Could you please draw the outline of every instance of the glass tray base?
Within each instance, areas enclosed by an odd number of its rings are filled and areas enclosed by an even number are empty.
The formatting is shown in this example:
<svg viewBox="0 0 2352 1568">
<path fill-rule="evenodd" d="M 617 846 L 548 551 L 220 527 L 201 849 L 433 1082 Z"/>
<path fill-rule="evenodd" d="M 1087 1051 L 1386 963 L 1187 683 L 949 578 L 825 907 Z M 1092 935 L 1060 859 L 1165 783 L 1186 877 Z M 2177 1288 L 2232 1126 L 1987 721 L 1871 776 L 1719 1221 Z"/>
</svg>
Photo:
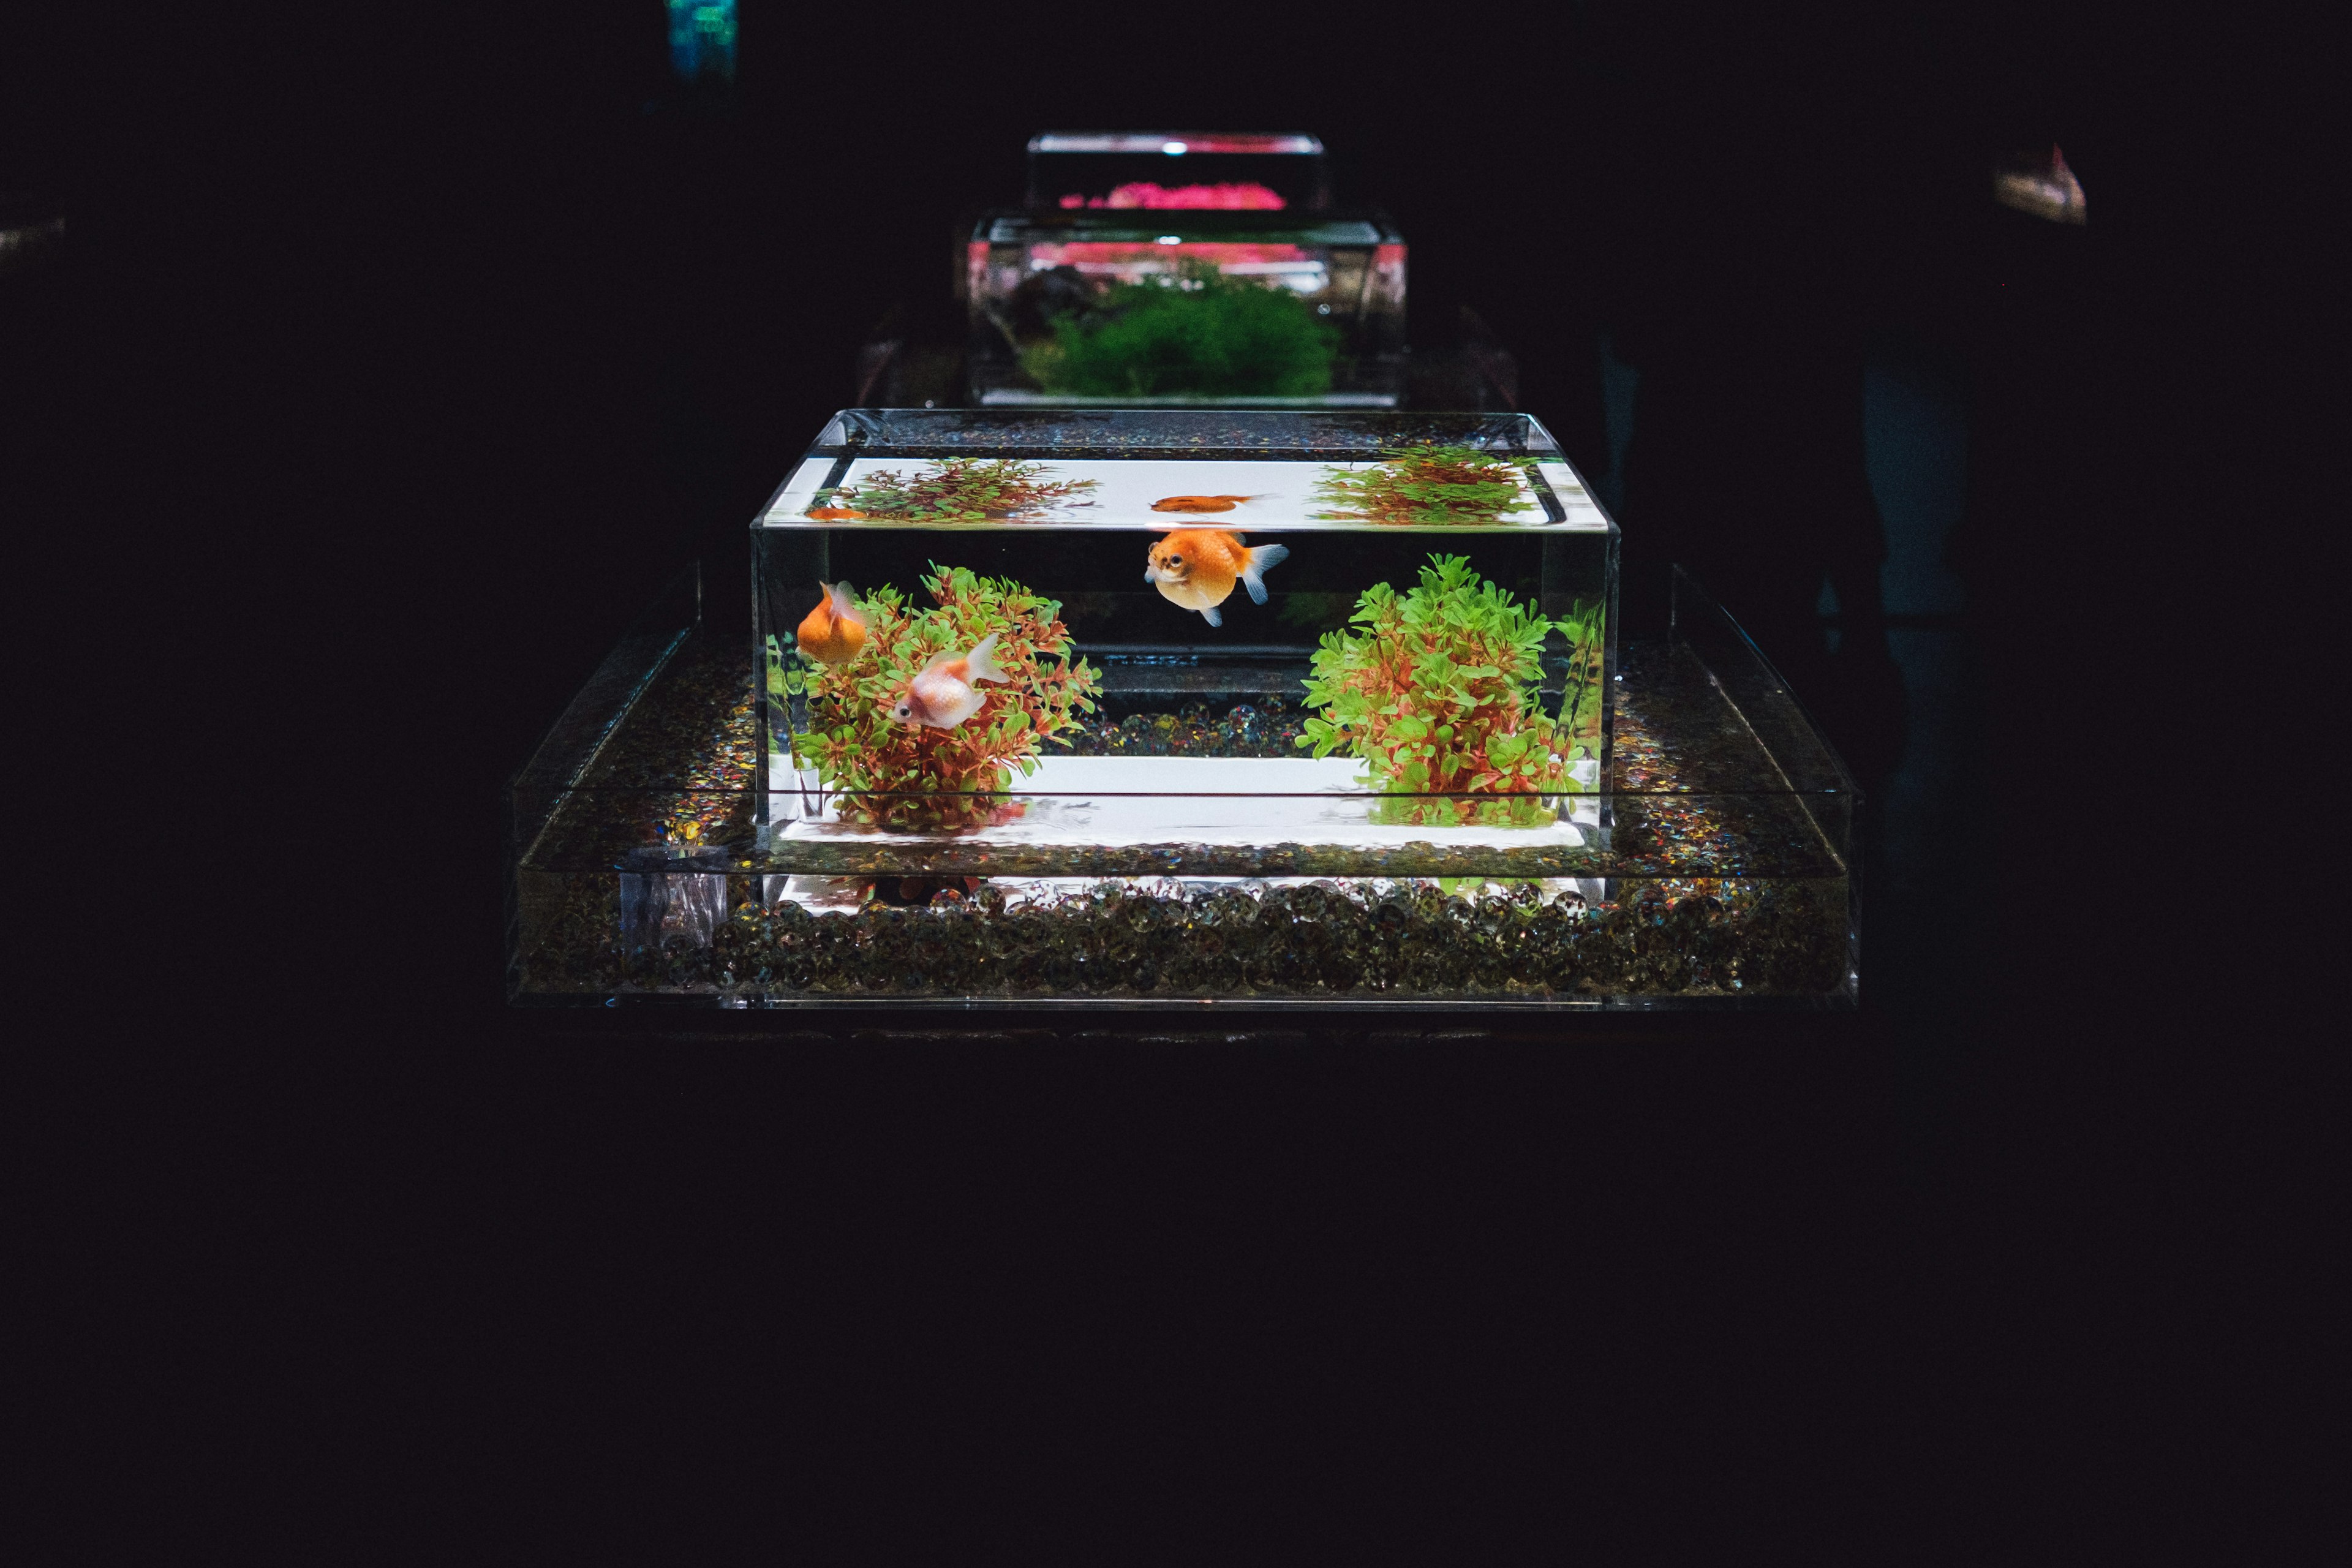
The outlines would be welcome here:
<svg viewBox="0 0 2352 1568">
<path fill-rule="evenodd" d="M 523 1005 L 778 1007 L 1850 1008 L 1859 992 L 1852 785 L 1744 637 L 1682 610 L 1675 642 L 1625 649 L 1611 781 L 1554 826 L 1559 858 L 1527 854 L 1527 830 L 1387 826 L 1367 822 L 1348 763 L 1268 756 L 1267 710 L 1169 692 L 1167 715 L 1106 721 L 1021 786 L 1044 796 L 1027 820 L 952 834 L 881 833 L 831 822 L 816 791 L 803 817 L 757 828 L 750 658 L 738 641 L 683 626 L 633 633 L 516 784 L 510 998 Z M 1203 787 L 1271 767 L 1301 787 L 1291 799 L 1238 798 Z M 1319 874 L 1304 851 L 1327 852 L 1354 874 Z M 1186 748 L 1259 748 L 1253 756 L 1181 755 Z M 1113 755 L 1136 733 L 1162 754 Z M 1286 851 L 1268 828 L 1313 827 Z M 1364 875 L 1367 852 L 1393 853 L 1380 875 Z M 1067 876 L 1074 847 L 1102 862 Z M 1111 789 L 1143 777 L 1155 794 Z"/>
</svg>

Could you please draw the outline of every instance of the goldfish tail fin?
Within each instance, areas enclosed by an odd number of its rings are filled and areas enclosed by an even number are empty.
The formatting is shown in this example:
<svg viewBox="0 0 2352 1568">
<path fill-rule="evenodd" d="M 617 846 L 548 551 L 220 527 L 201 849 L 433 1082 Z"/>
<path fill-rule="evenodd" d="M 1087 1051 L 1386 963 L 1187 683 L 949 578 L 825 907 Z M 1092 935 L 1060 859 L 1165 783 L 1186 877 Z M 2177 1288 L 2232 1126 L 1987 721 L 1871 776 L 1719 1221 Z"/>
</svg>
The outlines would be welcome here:
<svg viewBox="0 0 2352 1568">
<path fill-rule="evenodd" d="M 1222 618 L 1220 611 L 1215 607 L 1212 606 L 1204 609 L 1201 612 L 1210 626 L 1213 627 L 1222 627 Z"/>
<path fill-rule="evenodd" d="M 1286 545 L 1274 544 L 1254 548 L 1247 552 L 1242 575 L 1253 602 L 1262 605 L 1267 602 L 1267 592 L 1263 580 L 1263 573 L 1286 559 L 1289 552 Z"/>
<path fill-rule="evenodd" d="M 856 604 L 854 591 L 848 580 L 845 579 L 827 587 L 827 593 L 837 616 L 863 623 L 865 616 Z"/>
<path fill-rule="evenodd" d="M 968 679 L 974 682 L 984 680 L 1004 683 L 1010 679 L 994 661 L 992 656 L 1000 633 L 991 633 L 973 647 L 966 659 Z"/>
</svg>

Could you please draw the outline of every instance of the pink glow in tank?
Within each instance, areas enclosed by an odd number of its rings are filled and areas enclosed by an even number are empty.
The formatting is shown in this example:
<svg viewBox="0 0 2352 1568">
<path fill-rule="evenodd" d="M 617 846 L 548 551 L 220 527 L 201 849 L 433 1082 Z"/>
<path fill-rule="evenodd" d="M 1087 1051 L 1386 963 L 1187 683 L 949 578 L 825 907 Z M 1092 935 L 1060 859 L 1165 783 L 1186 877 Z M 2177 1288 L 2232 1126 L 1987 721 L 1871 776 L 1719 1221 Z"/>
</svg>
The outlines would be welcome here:
<svg viewBox="0 0 2352 1568">
<path fill-rule="evenodd" d="M 1119 184 L 1106 196 L 1069 193 L 1058 198 L 1063 210 L 1091 208 L 1178 210 L 1282 210 L 1288 205 L 1280 194 L 1260 184 L 1251 182 L 1183 185 L 1171 188 L 1146 181 Z"/>
</svg>

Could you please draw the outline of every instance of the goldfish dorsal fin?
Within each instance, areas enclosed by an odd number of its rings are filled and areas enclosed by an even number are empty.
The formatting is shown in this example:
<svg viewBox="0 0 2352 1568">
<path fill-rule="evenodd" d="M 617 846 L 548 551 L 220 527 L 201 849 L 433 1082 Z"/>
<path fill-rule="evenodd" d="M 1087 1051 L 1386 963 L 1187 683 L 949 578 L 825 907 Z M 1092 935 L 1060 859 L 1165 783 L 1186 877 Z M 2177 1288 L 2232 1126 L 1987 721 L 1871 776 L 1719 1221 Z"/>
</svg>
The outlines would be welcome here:
<svg viewBox="0 0 2352 1568">
<path fill-rule="evenodd" d="M 966 657 L 967 679 L 974 682 L 986 680 L 1003 683 L 1010 679 L 994 662 L 992 656 L 1000 633 L 991 633 L 980 641 Z"/>
</svg>

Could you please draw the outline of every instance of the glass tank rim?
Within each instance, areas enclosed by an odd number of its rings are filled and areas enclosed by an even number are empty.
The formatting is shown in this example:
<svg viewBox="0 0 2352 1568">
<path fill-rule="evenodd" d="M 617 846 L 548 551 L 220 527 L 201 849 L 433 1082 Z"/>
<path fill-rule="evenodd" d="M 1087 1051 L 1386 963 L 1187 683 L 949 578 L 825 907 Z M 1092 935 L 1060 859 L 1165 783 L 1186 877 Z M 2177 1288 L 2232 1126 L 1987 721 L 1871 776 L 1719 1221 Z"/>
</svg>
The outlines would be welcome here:
<svg viewBox="0 0 2352 1568">
<path fill-rule="evenodd" d="M 1181 790 L 1024 789 L 1013 784 L 993 789 L 866 790 L 833 785 L 780 785 L 776 787 L 857 799 L 938 800 L 967 797 L 1192 799 L 1309 799 L 1329 801 L 1403 800 L 1448 800 L 1480 804 L 1516 800 L 1715 799 L 1861 798 L 1858 787 L 1834 784 L 1657 789 L 1600 786 L 1585 791 L 1514 792 L 1415 792 L 1370 790 Z M 529 786 L 533 794 L 587 794 L 695 798 L 719 798 L 757 795 L 757 785 L 748 783 L 739 786 L 663 784 L 576 784 L 554 787 Z M 1293 761 L 1297 758 L 1223 758 L 1219 762 Z M 1188 761 L 1181 757 L 1137 756 L 1134 761 Z M 770 755 L 780 760 L 788 754 L 778 751 Z"/>
<path fill-rule="evenodd" d="M 989 531 L 1047 529 L 1101 532 L 1192 527 L 1371 534 L 1622 537 L 1621 528 L 1594 497 L 1592 486 L 1538 418 L 1526 413 L 1314 407 L 1031 406 L 946 409 L 862 407 L 838 409 L 751 521 L 752 531 Z M 1106 491 L 1106 502 L 1042 510 L 1045 514 L 985 516 L 808 515 L 809 498 L 845 483 L 855 468 L 900 463 L 1035 462 L 1150 478 L 1148 468 L 1244 465 L 1292 472 L 1373 466 L 1432 445 L 1464 447 L 1524 469 L 1523 496 L 1503 516 L 1429 514 L 1392 518 L 1332 510 L 1288 479 L 1259 479 L 1272 502 L 1247 519 L 1177 522 L 1155 505 L 1144 517 L 1133 494 Z"/>
<path fill-rule="evenodd" d="M 1621 536 L 1613 522 L 1605 530 L 1544 519 L 1498 523 L 1413 524 L 1369 522 L 1355 520 L 1261 521 L 1247 526 L 1231 522 L 1124 521 L 1112 520 L 1031 521 L 1000 519 L 968 521 L 930 522 L 875 519 L 825 521 L 787 516 L 756 521 L 754 528 L 771 530 L 908 532 L 978 534 L 991 532 L 1161 533 L 1196 529 L 1228 531 L 1268 538 L 1293 533 L 1371 534 L 1386 537 L 1426 537 L 1434 541 L 1452 537 L 1570 536 L 1594 539 Z"/>
<path fill-rule="evenodd" d="M 1562 446 L 1539 418 L 1528 413 L 1317 407 L 1297 409 L 1104 406 L 1088 405 L 933 409 L 864 405 L 836 409 L 804 453 L 807 458 L 926 458 L 934 456 L 1086 456 L 1115 460 L 1217 460 L 1217 454 L 1233 453 L 1251 460 L 1354 461 L 1441 435 L 1515 457 L 1568 462 Z M 1166 429 L 1170 438 L 1153 445 L 1115 437 L 1121 414 L 1135 416 L 1128 424 Z M 1266 439 L 1209 438 L 1250 428 L 1265 432 Z M 918 439 L 919 431 L 997 439 Z M 1051 432 L 1049 438 L 1023 441 L 1013 437 L 1023 431 Z M 1301 439 L 1278 443 L 1270 437 L 1282 431 L 1299 431 Z M 1360 438 L 1341 442 L 1328 439 L 1352 434 Z M 1099 429 L 1102 440 L 1082 438 Z"/>
<path fill-rule="evenodd" d="M 1255 395 L 1211 395 L 1184 394 L 1130 397 L 1026 391 L 1021 388 L 991 388 L 985 395 L 984 408 L 1132 409 L 1140 412 L 1190 409 L 1211 411 L 1303 411 L 1321 409 L 1391 410 L 1399 407 L 1400 395 L 1392 392 L 1336 393 L 1292 397 Z"/>
<path fill-rule="evenodd" d="M 1007 245 L 1078 235 L 1096 242 L 1150 244 L 1169 234 L 1201 241 L 1237 242 L 1255 238 L 1268 242 L 1344 247 L 1402 247 L 1407 243 L 1394 221 L 1376 208 L 1302 208 L 1289 209 L 1141 208 L 993 209 L 981 216 L 972 233 L 976 243 Z"/>
<path fill-rule="evenodd" d="M 1318 137 L 1308 133 L 1183 131 L 1104 132 L 1100 131 L 1044 131 L 1032 135 L 1025 149 L 1032 153 L 1167 153 L 1170 143 L 1183 143 L 1181 154 L 1197 152 L 1223 155 L 1320 156 L 1327 151 Z"/>
</svg>

